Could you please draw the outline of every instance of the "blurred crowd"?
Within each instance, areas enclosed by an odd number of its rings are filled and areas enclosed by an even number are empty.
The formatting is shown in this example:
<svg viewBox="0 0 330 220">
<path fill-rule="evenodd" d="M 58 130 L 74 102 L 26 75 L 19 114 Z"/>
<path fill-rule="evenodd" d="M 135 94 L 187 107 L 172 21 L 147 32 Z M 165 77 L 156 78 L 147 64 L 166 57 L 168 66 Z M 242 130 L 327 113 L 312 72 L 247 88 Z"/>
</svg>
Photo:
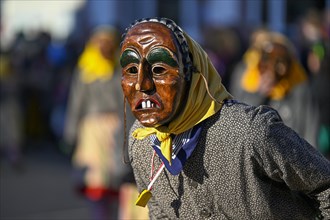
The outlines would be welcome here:
<svg viewBox="0 0 330 220">
<path fill-rule="evenodd" d="M 224 84 L 235 99 L 254 105 L 269 105 L 278 111 L 283 121 L 330 159 L 330 113 L 330 69 L 329 65 L 330 35 L 330 14 L 329 10 L 321 12 L 311 9 L 297 23 L 297 31 L 295 35 L 291 35 L 284 33 L 275 32 L 264 27 L 257 27 L 246 35 L 234 28 L 212 28 L 206 29 L 205 48 L 222 78 Z"/>
<path fill-rule="evenodd" d="M 124 102 L 120 86 L 120 68 L 118 68 L 120 34 L 121 30 L 111 27 L 99 27 L 86 35 L 85 39 L 68 38 L 65 42 L 56 41 L 48 32 L 17 33 L 16 37 L 9 48 L 1 51 L 0 85 L 0 132 L 1 156 L 6 158 L 15 166 L 19 166 L 25 150 L 41 143 L 50 142 L 62 153 L 70 156 L 77 175 L 77 189 L 90 200 L 94 211 L 95 219 L 102 219 L 110 210 L 105 210 L 110 200 L 119 205 L 120 192 L 122 183 L 134 183 L 129 168 L 121 168 L 123 154 L 124 134 L 133 120 L 129 112 L 124 113 Z M 272 32 L 266 28 L 258 27 L 250 33 L 241 33 L 236 28 L 222 27 L 211 27 L 205 28 L 202 44 L 222 78 L 224 84 L 236 99 L 255 105 L 270 105 L 278 111 L 284 122 L 293 128 L 303 137 L 330 159 L 330 70 L 329 66 L 330 12 L 310 11 L 298 23 L 299 34 L 295 36 Z M 132 190 L 133 195 L 135 190 L 129 187 L 124 190 L 126 194 Z"/>
</svg>

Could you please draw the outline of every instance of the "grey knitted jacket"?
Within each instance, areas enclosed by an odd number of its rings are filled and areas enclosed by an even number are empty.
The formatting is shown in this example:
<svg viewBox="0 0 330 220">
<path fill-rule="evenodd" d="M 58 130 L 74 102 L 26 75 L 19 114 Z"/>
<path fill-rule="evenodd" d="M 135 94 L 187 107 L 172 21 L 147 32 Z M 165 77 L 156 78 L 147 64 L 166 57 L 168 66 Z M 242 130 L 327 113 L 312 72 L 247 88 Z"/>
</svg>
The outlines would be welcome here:
<svg viewBox="0 0 330 220">
<path fill-rule="evenodd" d="M 277 112 L 265 106 L 255 107 L 232 101 L 227 101 L 218 113 L 206 120 L 196 148 L 179 175 L 173 176 L 165 168 L 153 186 L 152 197 L 148 204 L 150 219 L 294 219 L 313 219 L 321 213 L 325 219 L 330 219 L 330 162 L 291 129 L 283 124 Z M 136 181 L 140 191 L 148 187 L 153 151 L 149 137 L 139 141 L 130 137 L 129 152 Z M 142 126 L 136 121 L 131 130 Z M 155 159 L 155 167 L 160 166 L 160 159 Z"/>
</svg>

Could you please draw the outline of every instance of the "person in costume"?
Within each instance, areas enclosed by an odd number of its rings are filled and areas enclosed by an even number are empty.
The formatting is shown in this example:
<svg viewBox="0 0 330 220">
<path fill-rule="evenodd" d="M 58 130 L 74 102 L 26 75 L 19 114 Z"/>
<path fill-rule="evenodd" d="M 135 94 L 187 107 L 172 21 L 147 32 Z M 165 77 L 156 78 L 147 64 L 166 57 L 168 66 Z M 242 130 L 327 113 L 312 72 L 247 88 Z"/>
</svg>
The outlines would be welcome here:
<svg viewBox="0 0 330 220">
<path fill-rule="evenodd" d="M 315 147 L 317 147 L 317 137 L 319 122 L 319 114 L 318 107 L 312 96 L 312 91 L 311 91 L 307 73 L 301 64 L 295 52 L 295 48 L 288 38 L 282 34 L 265 30 L 258 30 L 252 36 L 252 40 L 250 46 L 243 56 L 243 60 L 237 66 L 231 78 L 230 92 L 238 99 L 249 104 L 257 106 L 260 105 L 268 105 L 277 110 L 285 124 L 293 129 L 302 137 Z"/>
<path fill-rule="evenodd" d="M 119 37 L 116 29 L 109 26 L 101 26 L 96 28 L 90 37 L 78 61 L 76 71 L 73 76 L 68 103 L 65 131 L 65 140 L 68 146 L 73 146 L 72 164 L 74 171 L 74 184 L 79 193 L 85 197 L 90 205 L 91 215 L 91 219 L 98 220 L 118 219 L 120 214 L 122 205 L 120 192 L 123 184 L 129 182 L 128 177 L 132 175 L 130 166 L 126 165 L 122 163 L 123 130 L 123 96 L 120 84 L 120 75 L 118 61 Z"/>
<path fill-rule="evenodd" d="M 138 188 L 141 193 L 136 202 L 140 206 L 148 206 L 150 219 L 200 219 L 204 218 L 217 219 L 311 219 L 319 217 L 330 218 L 330 162 L 313 147 L 290 128 L 285 125 L 276 111 L 268 106 L 252 106 L 233 99 L 221 83 L 221 79 L 203 49 L 186 33 L 170 19 L 162 18 L 148 18 L 138 20 L 128 27 L 122 37 L 120 63 L 122 67 L 122 86 L 125 97 L 137 119 L 131 128 L 128 148 L 130 160 Z"/>
</svg>

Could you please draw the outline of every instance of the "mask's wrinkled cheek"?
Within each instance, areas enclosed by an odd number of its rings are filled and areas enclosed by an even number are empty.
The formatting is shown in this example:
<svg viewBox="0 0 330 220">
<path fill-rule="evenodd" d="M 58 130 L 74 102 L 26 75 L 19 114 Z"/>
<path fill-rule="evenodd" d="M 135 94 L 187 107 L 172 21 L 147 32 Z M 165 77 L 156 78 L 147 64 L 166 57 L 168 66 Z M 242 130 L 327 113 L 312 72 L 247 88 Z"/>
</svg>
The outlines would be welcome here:
<svg viewBox="0 0 330 220">
<path fill-rule="evenodd" d="M 133 81 L 128 79 L 124 76 L 122 78 L 121 84 L 124 96 L 128 102 L 131 108 L 133 107 L 132 104 L 133 99 L 135 95 L 134 85 Z"/>
</svg>

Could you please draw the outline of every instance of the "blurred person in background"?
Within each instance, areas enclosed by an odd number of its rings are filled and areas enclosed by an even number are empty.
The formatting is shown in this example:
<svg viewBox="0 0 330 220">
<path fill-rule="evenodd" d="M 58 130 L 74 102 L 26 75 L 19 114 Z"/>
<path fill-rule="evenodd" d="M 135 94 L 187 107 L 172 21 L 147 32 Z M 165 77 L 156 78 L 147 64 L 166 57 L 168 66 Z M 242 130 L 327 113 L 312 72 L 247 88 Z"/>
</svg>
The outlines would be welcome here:
<svg viewBox="0 0 330 220">
<path fill-rule="evenodd" d="M 325 10 L 324 12 L 312 8 L 306 12 L 303 16 L 301 20 L 298 24 L 299 32 L 297 39 L 297 45 L 299 52 L 300 58 L 304 67 L 307 71 L 308 76 L 312 79 L 315 74 L 317 74 L 320 68 L 320 63 L 324 56 L 324 52 L 327 35 L 329 35 L 327 28 L 330 24 L 327 20 L 330 18 L 326 18 L 328 11 Z"/>
<path fill-rule="evenodd" d="M 301 40 L 300 45 L 302 52 L 302 58 L 309 73 L 311 90 L 313 97 L 319 106 L 320 124 L 318 129 L 317 144 L 320 151 L 330 160 L 330 68 L 329 64 L 330 56 L 329 58 L 330 42 L 330 8 L 322 12 L 314 10 L 308 11 L 305 16 L 304 16 L 300 26 L 301 30 Z"/>
<path fill-rule="evenodd" d="M 230 88 L 230 92 L 238 99 L 255 106 L 262 105 L 269 105 L 278 111 L 284 123 L 295 130 L 298 134 L 306 139 L 311 144 L 315 147 L 317 146 L 316 139 L 319 120 L 318 108 L 313 99 L 312 95 L 308 82 L 308 77 L 306 72 L 300 63 L 295 53 L 295 49 L 289 39 L 282 34 L 261 29 L 252 34 L 250 46 L 244 55 L 243 62 L 238 65 L 233 73 Z"/>
<path fill-rule="evenodd" d="M 29 147 L 44 147 L 45 143 L 49 144 L 51 133 L 49 121 L 52 99 L 52 88 L 53 74 L 47 55 L 47 49 L 51 40 L 50 33 L 44 31 L 32 29 L 26 32 L 18 32 L 15 39 L 10 48 L 13 58 L 13 67 L 19 77 L 20 83 L 21 95 L 20 100 L 23 107 L 23 122 L 25 137 L 25 145 Z"/>
<path fill-rule="evenodd" d="M 23 122 L 22 107 L 20 101 L 20 92 L 19 77 L 15 71 L 13 67 L 12 58 L 9 52 L 1 51 L 0 56 L 0 151 L 1 155 L 8 159 L 10 164 L 15 168 L 19 170 L 22 168 L 22 150 L 24 139 L 22 126 Z"/>
<path fill-rule="evenodd" d="M 123 131 L 123 97 L 120 85 L 120 76 L 117 63 L 118 55 L 117 50 L 119 45 L 118 40 L 117 31 L 114 27 L 104 26 L 100 26 L 95 29 L 87 43 L 78 61 L 77 69 L 73 76 L 68 102 L 64 135 L 67 145 L 74 147 L 72 159 L 75 177 L 75 187 L 86 197 L 90 204 L 92 213 L 92 219 L 99 220 L 112 219 L 116 219 L 120 218 L 119 213 L 123 212 L 120 206 L 120 187 L 124 183 L 133 181 L 132 180 L 130 167 L 122 162 Z"/>
<path fill-rule="evenodd" d="M 330 52 L 330 46 L 328 41 L 326 49 L 325 50 L 324 59 L 321 60 L 320 64 L 320 68 L 311 81 L 311 89 L 313 97 L 316 101 L 319 107 L 320 118 L 317 139 L 317 145 L 319 150 L 330 160 L 330 66 L 329 62 L 330 58 L 329 54 Z"/>
</svg>

